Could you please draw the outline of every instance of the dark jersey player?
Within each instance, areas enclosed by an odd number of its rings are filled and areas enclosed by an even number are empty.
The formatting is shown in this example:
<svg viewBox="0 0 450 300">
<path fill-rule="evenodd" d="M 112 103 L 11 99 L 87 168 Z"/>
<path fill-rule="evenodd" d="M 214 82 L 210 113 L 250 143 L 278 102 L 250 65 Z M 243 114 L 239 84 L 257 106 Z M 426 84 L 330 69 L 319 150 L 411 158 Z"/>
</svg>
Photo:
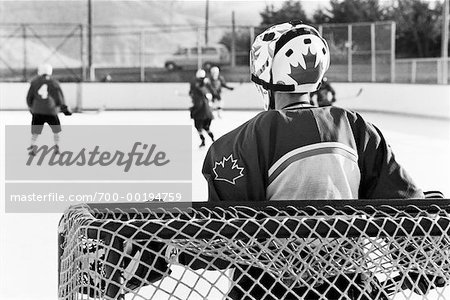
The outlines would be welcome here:
<svg viewBox="0 0 450 300">
<path fill-rule="evenodd" d="M 330 63 L 330 55 L 327 43 L 315 28 L 297 21 L 273 26 L 258 36 L 254 41 L 250 55 L 252 80 L 263 95 L 266 110 L 217 140 L 209 149 L 204 162 L 203 173 L 208 183 L 209 201 L 313 200 L 319 199 L 424 198 L 423 193 L 402 166 L 398 164 L 391 149 L 380 130 L 357 113 L 332 106 L 318 107 L 311 105 L 309 94 L 317 90 Z M 247 266 L 235 270 L 233 279 L 237 282 L 228 295 L 232 299 L 254 298 L 259 299 L 275 299 L 286 296 L 287 289 L 280 281 L 261 269 L 253 266 Z M 342 285 L 327 290 L 340 294 L 357 290 L 366 283 L 357 280 L 358 273 L 351 283 L 343 277 Z M 305 290 L 297 290 L 292 297 L 303 296 L 309 299 L 316 299 L 317 295 L 304 295 Z M 263 290 L 271 292 L 264 295 Z"/>
<path fill-rule="evenodd" d="M 35 155 L 37 138 L 42 132 L 44 124 L 47 123 L 50 127 L 54 135 L 55 151 L 57 154 L 59 151 L 59 141 L 61 129 L 60 121 L 58 117 L 58 112 L 60 111 L 67 115 L 71 115 L 71 113 L 65 104 L 64 98 L 59 82 L 51 77 L 53 69 L 51 65 L 47 64 L 44 64 L 38 67 L 38 76 L 31 81 L 26 100 L 28 108 L 32 115 L 31 132 L 32 134 L 30 147 L 27 149 L 30 155 Z"/>
<path fill-rule="evenodd" d="M 189 94 L 191 97 L 193 106 L 190 109 L 190 115 L 193 120 L 194 118 L 194 125 L 198 133 L 201 140 L 200 148 L 201 147 L 205 146 L 205 138 L 202 131 L 205 131 L 213 142 L 214 140 L 214 135 L 210 130 L 210 126 L 213 118 L 213 114 L 209 102 L 212 99 L 211 90 L 208 79 L 206 77 L 206 73 L 202 68 L 196 72 L 196 76 L 194 81 L 190 85 L 190 89 Z"/>
<path fill-rule="evenodd" d="M 321 84 L 320 89 L 315 92 L 311 93 L 311 97 L 315 95 L 316 96 L 317 106 L 321 107 L 334 105 L 332 104 L 336 102 L 336 93 L 334 89 L 332 87 L 327 78 L 328 77 L 324 77 Z"/>
<path fill-rule="evenodd" d="M 212 95 L 212 104 L 214 108 L 217 112 L 217 116 L 221 119 L 221 112 L 223 108 L 223 101 L 221 96 L 222 90 L 222 88 L 225 88 L 229 90 L 233 90 L 234 88 L 230 86 L 228 86 L 226 82 L 224 77 L 220 75 L 220 71 L 218 67 L 216 66 L 215 66 L 210 69 L 209 82 Z"/>
</svg>

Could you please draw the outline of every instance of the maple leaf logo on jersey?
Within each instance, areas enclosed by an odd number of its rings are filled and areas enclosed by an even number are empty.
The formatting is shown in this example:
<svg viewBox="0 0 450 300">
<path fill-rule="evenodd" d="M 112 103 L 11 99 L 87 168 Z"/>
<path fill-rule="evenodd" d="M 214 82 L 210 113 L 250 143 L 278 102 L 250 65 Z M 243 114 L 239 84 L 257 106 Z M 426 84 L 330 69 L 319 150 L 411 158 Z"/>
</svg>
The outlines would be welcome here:
<svg viewBox="0 0 450 300">
<path fill-rule="evenodd" d="M 223 157 L 221 161 L 215 163 L 213 170 L 215 176 L 214 180 L 225 181 L 231 184 L 235 184 L 237 179 L 244 176 L 243 173 L 244 168 L 239 166 L 237 163 L 237 159 L 234 159 L 232 153 L 228 158 Z"/>
<path fill-rule="evenodd" d="M 291 66 L 291 73 L 288 75 L 292 78 L 298 83 L 296 84 L 302 84 L 315 83 L 319 77 L 323 67 L 320 62 L 316 67 L 317 54 L 312 54 L 309 47 L 307 54 L 305 55 L 302 54 L 305 64 L 305 69 L 299 62 L 297 67 Z"/>
</svg>

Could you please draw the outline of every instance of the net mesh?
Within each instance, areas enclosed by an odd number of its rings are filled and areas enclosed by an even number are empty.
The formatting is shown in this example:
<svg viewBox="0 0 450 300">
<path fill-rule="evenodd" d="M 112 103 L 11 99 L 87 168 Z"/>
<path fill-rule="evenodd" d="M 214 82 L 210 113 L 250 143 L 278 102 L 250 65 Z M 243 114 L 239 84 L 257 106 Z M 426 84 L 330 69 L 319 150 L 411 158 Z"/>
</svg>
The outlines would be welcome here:
<svg viewBox="0 0 450 300">
<path fill-rule="evenodd" d="M 299 201 L 275 201 L 244 205 L 234 204 L 193 204 L 188 208 L 180 204 L 176 205 L 144 204 L 80 205 L 69 208 L 61 220 L 59 228 L 59 299 L 321 299 L 446 299 L 449 294 L 448 289 L 450 260 L 449 256 L 450 200 L 426 200 L 393 201 L 307 201 L 306 205 Z"/>
</svg>

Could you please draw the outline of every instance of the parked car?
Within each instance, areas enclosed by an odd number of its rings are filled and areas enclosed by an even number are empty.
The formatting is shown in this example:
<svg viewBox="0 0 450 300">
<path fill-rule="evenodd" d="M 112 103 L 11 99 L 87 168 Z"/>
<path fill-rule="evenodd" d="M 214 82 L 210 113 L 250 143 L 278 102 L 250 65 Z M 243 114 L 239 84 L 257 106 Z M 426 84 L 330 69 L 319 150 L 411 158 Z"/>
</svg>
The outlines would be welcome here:
<svg viewBox="0 0 450 300">
<path fill-rule="evenodd" d="M 198 52 L 198 47 L 183 47 L 178 49 L 170 58 L 166 60 L 165 65 L 166 70 L 173 70 L 181 68 L 188 69 L 196 69 L 198 66 L 198 58 L 200 54 Z M 230 54 L 228 50 L 224 45 L 220 44 L 215 44 L 201 47 L 201 54 L 200 58 L 202 67 L 209 69 L 212 65 L 219 66 L 226 65 L 230 63 Z"/>
</svg>

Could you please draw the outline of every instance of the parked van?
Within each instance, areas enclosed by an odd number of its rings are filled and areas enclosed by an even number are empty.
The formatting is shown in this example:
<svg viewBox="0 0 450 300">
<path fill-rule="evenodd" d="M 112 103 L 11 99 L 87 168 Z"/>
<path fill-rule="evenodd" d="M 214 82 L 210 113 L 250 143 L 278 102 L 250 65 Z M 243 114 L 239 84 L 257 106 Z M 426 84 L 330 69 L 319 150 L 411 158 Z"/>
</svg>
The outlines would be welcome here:
<svg viewBox="0 0 450 300">
<path fill-rule="evenodd" d="M 165 65 L 166 69 L 170 70 L 174 70 L 180 68 L 191 69 L 196 69 L 198 65 L 198 47 L 183 47 L 178 49 L 170 58 L 166 60 Z M 228 50 L 224 45 L 220 44 L 215 44 L 201 47 L 201 61 L 202 67 L 208 69 L 212 66 L 219 66 L 226 65 L 230 63 L 230 54 Z"/>
</svg>

